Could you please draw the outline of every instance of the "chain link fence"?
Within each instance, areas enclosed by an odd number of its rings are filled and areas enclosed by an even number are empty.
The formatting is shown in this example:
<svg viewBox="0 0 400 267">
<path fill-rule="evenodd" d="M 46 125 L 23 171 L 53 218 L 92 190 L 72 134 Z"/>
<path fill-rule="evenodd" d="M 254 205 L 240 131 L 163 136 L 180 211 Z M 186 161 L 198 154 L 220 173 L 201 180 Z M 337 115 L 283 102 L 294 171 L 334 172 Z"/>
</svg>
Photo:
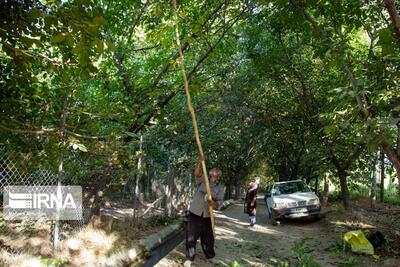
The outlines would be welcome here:
<svg viewBox="0 0 400 267">
<path fill-rule="evenodd" d="M 5 186 L 53 186 L 57 185 L 58 177 L 55 173 L 44 168 L 38 167 L 31 159 L 29 155 L 20 153 L 12 152 L 0 147 L 0 197 L 1 201 L 0 226 L 0 244 L 2 256 L 14 257 L 24 253 L 35 254 L 39 253 L 45 255 L 51 253 L 54 241 L 54 237 L 51 232 L 55 222 L 44 219 L 36 220 L 5 220 L 3 212 L 3 195 Z M 34 240 L 38 241 L 35 244 Z"/>
<path fill-rule="evenodd" d="M 13 262 L 13 257 L 23 257 L 27 255 L 39 258 L 52 258 L 54 254 L 54 248 L 64 240 L 66 241 L 88 225 L 94 223 L 91 219 L 92 215 L 112 217 L 116 220 L 139 220 L 144 221 L 153 216 L 163 215 L 170 215 L 171 209 L 175 214 L 186 209 L 193 188 L 191 168 L 180 168 L 175 166 L 143 161 L 143 171 L 139 172 L 136 164 L 116 164 L 110 155 L 93 155 L 76 152 L 72 149 L 64 151 L 62 159 L 63 171 L 58 170 L 60 159 L 55 156 L 50 157 L 32 153 L 25 153 L 7 150 L 3 145 L 0 149 L 0 266 L 2 266 L 2 260 L 7 258 L 7 262 Z M 58 222 L 46 219 L 34 220 L 5 220 L 3 214 L 3 192 L 5 186 L 56 186 L 60 183 L 62 185 L 78 185 L 83 187 L 83 220 L 58 221 Z"/>
<path fill-rule="evenodd" d="M 58 222 L 44 218 L 37 220 L 30 219 L 16 220 L 5 220 L 3 212 L 3 203 L 4 187 L 9 186 L 46 186 L 56 186 L 66 180 L 65 177 L 61 177 L 56 171 L 52 170 L 50 164 L 45 164 L 44 161 L 37 161 L 36 157 L 31 154 L 9 151 L 4 148 L 0 148 L 0 249 L 1 258 L 11 258 L 25 255 L 50 256 L 56 246 L 67 234 L 84 226 L 84 219 L 71 221 L 62 221 Z M 41 191 L 39 193 L 46 193 Z"/>
</svg>

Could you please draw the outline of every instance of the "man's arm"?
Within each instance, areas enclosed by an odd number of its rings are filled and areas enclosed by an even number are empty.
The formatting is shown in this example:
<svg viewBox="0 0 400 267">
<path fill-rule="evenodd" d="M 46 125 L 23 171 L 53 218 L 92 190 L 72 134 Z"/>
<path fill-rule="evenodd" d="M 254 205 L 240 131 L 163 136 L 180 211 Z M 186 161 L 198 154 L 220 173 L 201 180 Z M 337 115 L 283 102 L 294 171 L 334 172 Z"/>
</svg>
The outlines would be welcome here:
<svg viewBox="0 0 400 267">
<path fill-rule="evenodd" d="M 224 199 L 224 188 L 220 187 L 217 194 L 215 195 L 213 195 L 213 200 L 209 201 L 208 201 L 210 206 L 211 205 L 214 209 L 217 208 L 221 207 L 222 204 Z"/>
<path fill-rule="evenodd" d="M 202 160 L 200 156 L 196 166 L 194 173 L 197 184 L 198 182 L 199 184 L 202 180 L 202 162 L 201 164 Z"/>
</svg>

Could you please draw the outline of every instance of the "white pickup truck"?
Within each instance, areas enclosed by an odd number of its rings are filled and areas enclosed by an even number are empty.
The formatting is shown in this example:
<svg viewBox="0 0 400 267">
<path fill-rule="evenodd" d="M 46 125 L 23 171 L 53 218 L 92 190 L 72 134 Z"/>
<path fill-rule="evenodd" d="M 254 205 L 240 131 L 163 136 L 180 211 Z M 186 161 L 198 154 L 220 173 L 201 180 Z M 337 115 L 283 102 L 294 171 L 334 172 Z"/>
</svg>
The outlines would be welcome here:
<svg viewBox="0 0 400 267">
<path fill-rule="evenodd" d="M 277 182 L 267 187 L 265 198 L 268 214 L 271 221 L 274 225 L 279 218 L 297 218 L 301 217 L 312 216 L 316 219 L 320 218 L 321 205 L 318 197 L 302 180 L 295 180 L 293 181 Z"/>
</svg>

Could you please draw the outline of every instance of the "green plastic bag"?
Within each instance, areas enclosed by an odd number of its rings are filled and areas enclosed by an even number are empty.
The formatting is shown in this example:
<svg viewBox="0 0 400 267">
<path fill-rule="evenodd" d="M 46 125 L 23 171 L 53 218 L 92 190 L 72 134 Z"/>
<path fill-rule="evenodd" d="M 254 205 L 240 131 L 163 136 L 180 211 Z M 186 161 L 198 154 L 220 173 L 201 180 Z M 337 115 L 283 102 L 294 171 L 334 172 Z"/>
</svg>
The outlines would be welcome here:
<svg viewBox="0 0 400 267">
<path fill-rule="evenodd" d="M 353 252 L 358 253 L 362 253 L 370 255 L 374 255 L 374 249 L 372 245 L 366 237 L 362 231 L 358 230 L 359 231 L 353 231 L 347 232 L 344 236 L 344 240 L 351 245 L 351 248 Z"/>
</svg>

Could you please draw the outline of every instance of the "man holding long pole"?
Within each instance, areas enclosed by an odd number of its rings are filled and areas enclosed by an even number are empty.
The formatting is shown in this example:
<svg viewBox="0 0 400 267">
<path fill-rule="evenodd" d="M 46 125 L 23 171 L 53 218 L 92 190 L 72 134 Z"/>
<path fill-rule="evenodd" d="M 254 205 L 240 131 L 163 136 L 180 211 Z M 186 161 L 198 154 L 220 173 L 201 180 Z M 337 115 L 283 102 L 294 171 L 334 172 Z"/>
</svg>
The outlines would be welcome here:
<svg viewBox="0 0 400 267">
<path fill-rule="evenodd" d="M 208 200 L 206 185 L 204 181 L 205 177 L 202 173 L 202 169 L 201 160 L 199 160 L 195 170 L 195 175 L 197 184 L 195 193 L 189 209 L 186 237 L 186 254 L 187 260 L 184 265 L 186 267 L 190 267 L 195 257 L 197 240 L 200 238 L 202 249 L 207 259 L 211 259 L 215 257 L 214 244 L 214 235 L 211 222 L 209 206 L 216 208 L 222 204 L 224 196 L 224 189 L 216 184 L 221 173 L 221 169 L 214 168 L 209 171 L 210 180 L 209 183 L 212 199 Z"/>
<path fill-rule="evenodd" d="M 202 147 L 195 112 L 191 102 L 191 97 L 189 87 L 189 80 L 186 74 L 183 52 L 181 47 L 179 33 L 177 9 L 177 1 L 173 0 L 173 6 L 175 26 L 176 43 L 179 54 L 179 60 L 181 67 L 187 105 L 191 116 L 197 146 L 199 154 L 199 162 L 196 168 L 195 176 L 198 183 L 192 203 L 189 210 L 189 214 L 186 243 L 187 247 L 187 260 L 184 265 L 190 266 L 195 256 L 195 248 L 197 240 L 200 237 L 203 250 L 207 258 L 211 259 L 215 256 L 214 247 L 214 240 L 215 236 L 213 208 L 222 203 L 223 199 L 224 191 L 219 188 L 216 184 L 218 178 L 221 174 L 220 170 L 215 168 L 210 171 L 211 180 L 209 181 Z"/>
</svg>

